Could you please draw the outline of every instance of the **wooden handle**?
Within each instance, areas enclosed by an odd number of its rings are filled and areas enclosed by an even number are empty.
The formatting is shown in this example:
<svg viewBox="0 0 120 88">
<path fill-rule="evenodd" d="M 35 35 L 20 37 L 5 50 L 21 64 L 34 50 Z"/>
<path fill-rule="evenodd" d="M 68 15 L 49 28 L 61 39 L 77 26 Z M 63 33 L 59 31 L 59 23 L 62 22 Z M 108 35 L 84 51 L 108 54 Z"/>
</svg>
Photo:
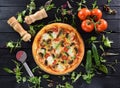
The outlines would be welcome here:
<svg viewBox="0 0 120 88">
<path fill-rule="evenodd" d="M 25 31 L 21 25 L 14 16 L 10 18 L 7 22 L 11 27 L 13 27 L 14 30 L 19 33 L 22 38 L 22 40 L 26 42 L 30 40 L 31 39 L 31 35 L 26 31 Z"/>
<path fill-rule="evenodd" d="M 44 18 L 48 17 L 48 16 L 44 8 L 31 15 L 25 17 L 25 22 L 28 24 L 34 23 L 35 21 L 40 20 Z"/>
</svg>

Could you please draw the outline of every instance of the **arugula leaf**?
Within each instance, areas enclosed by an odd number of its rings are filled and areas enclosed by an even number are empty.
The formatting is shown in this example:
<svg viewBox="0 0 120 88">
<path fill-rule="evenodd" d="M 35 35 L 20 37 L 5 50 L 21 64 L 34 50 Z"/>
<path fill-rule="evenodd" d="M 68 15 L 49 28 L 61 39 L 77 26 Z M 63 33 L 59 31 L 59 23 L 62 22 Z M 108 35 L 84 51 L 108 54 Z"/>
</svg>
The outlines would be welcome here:
<svg viewBox="0 0 120 88">
<path fill-rule="evenodd" d="M 62 85 L 60 84 L 56 85 L 56 88 L 73 88 L 73 87 L 70 83 L 66 82 L 64 83 L 66 84 Z"/>
<path fill-rule="evenodd" d="M 5 71 L 9 73 L 13 73 L 15 72 L 8 68 L 3 68 L 4 70 Z"/>
<path fill-rule="evenodd" d="M 80 73 L 72 72 L 71 76 L 72 82 L 73 83 L 77 81 L 81 76 L 82 75 L 80 71 Z"/>
<path fill-rule="evenodd" d="M 92 5 L 93 10 L 94 8 L 98 8 L 97 4 L 97 0 L 95 0 L 93 4 Z"/>
<path fill-rule="evenodd" d="M 106 38 L 103 34 L 102 39 L 102 41 L 106 47 L 111 47 L 111 43 L 113 43 L 113 41 L 110 41 L 107 36 Z"/>
<path fill-rule="evenodd" d="M 108 6 L 110 4 L 112 0 L 107 0 Z"/>
<path fill-rule="evenodd" d="M 91 83 L 91 81 L 95 74 L 93 73 L 89 73 L 82 75 L 83 79 L 89 84 Z"/>
<path fill-rule="evenodd" d="M 106 74 L 108 73 L 108 70 L 106 66 L 102 64 L 101 64 L 98 69 Z"/>
<path fill-rule="evenodd" d="M 36 9 L 36 5 L 34 1 L 35 0 L 31 0 L 29 5 L 27 5 L 27 9 L 29 10 L 29 15 L 33 13 L 32 11 Z"/>
<path fill-rule="evenodd" d="M 50 75 L 44 74 L 42 77 L 46 79 L 50 77 Z"/>
</svg>

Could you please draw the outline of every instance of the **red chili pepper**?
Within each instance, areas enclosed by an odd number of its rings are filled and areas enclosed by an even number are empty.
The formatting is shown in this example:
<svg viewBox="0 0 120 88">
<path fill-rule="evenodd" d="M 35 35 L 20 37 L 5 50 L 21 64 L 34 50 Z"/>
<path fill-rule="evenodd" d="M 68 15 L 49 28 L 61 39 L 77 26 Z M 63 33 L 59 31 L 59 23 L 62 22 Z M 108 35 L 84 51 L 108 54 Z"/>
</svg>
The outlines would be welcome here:
<svg viewBox="0 0 120 88">
<path fill-rule="evenodd" d="M 55 32 L 58 32 L 58 28 L 56 27 L 55 27 L 51 29 Z"/>
<path fill-rule="evenodd" d="M 64 47 L 64 51 L 67 52 L 68 50 L 68 48 L 66 47 Z"/>
<path fill-rule="evenodd" d="M 63 61 L 64 60 L 67 60 L 68 58 L 68 57 L 64 55 L 65 56 L 62 56 Z"/>
<path fill-rule="evenodd" d="M 56 64 L 57 62 L 58 61 L 54 60 L 53 64 Z"/>
<path fill-rule="evenodd" d="M 51 55 L 48 53 L 47 53 L 45 54 L 45 58 L 47 58 Z"/>
</svg>

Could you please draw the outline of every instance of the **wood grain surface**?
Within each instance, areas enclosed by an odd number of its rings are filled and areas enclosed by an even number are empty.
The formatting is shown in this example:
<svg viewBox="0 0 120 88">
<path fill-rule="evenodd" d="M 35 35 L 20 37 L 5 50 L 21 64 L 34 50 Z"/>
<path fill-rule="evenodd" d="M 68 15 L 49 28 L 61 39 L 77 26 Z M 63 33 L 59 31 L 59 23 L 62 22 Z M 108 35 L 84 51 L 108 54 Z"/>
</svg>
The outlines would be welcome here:
<svg viewBox="0 0 120 88">
<path fill-rule="evenodd" d="M 3 69 L 5 67 L 14 68 L 14 65 L 12 61 L 10 60 L 14 59 L 15 61 L 15 55 L 18 50 L 24 50 L 28 55 L 28 57 L 27 62 L 30 67 L 31 68 L 32 68 L 36 65 L 33 59 L 31 47 L 32 45 L 32 41 L 27 43 L 23 42 L 22 43 L 22 48 L 18 49 L 17 48 L 14 52 L 10 53 L 8 48 L 5 46 L 7 42 L 11 40 L 16 41 L 21 38 L 20 37 L 7 23 L 7 20 L 12 16 L 16 16 L 17 13 L 25 9 L 27 4 L 29 4 L 30 0 L 0 0 L 0 88 L 27 88 L 24 86 L 20 86 L 23 84 L 17 84 L 15 79 L 15 75 L 6 73 Z M 119 61 L 117 62 L 120 62 L 120 0 L 112 0 L 110 5 L 111 7 L 112 8 L 117 10 L 117 14 L 115 15 L 109 15 L 104 12 L 103 13 L 103 18 L 106 19 L 109 25 L 107 31 L 112 31 L 112 33 L 108 34 L 104 34 L 107 36 L 114 42 L 112 45 L 113 46 L 109 49 L 107 49 L 108 52 L 119 53 L 119 55 L 115 56 L 107 56 L 106 58 L 110 63 L 114 62 L 115 59 Z M 120 88 L 120 63 L 118 63 L 114 66 L 116 70 L 116 71 L 112 73 L 110 73 L 106 76 L 95 76 L 93 79 L 91 84 L 87 84 L 82 80 L 81 79 L 74 83 L 74 88 Z M 66 0 L 53 0 L 53 1 L 55 4 L 57 8 L 66 2 Z M 54 19 L 55 9 L 53 9 L 53 10 L 49 12 L 49 18 L 48 18 L 43 21 L 47 22 L 49 20 Z M 40 6 L 44 5 L 44 3 L 48 0 L 35 0 L 35 1 L 37 5 L 37 10 L 38 10 Z M 87 40 L 86 39 L 91 36 L 81 31 L 80 30 L 79 25 L 77 29 L 80 32 L 83 38 L 83 40 Z M 108 1 L 106 0 L 98 0 L 98 5 L 99 5 L 101 10 L 103 11 L 103 5 Z M 92 4 L 94 0 L 87 0 L 87 4 L 90 9 L 91 7 L 91 2 Z M 45 88 L 47 88 L 47 82 L 42 82 L 41 86 L 42 85 Z M 23 68 L 24 75 L 27 75 L 26 71 Z M 52 79 L 57 79 L 56 77 L 52 76 Z M 86 48 L 90 48 L 89 47 L 86 43 Z M 70 4 L 74 6 L 75 8 L 74 3 L 72 3 Z M 76 1 L 81 1 L 79 0 L 73 0 Z M 25 28 L 27 30 L 28 30 L 26 26 Z M 54 88 L 56 87 L 51 87 Z"/>
</svg>

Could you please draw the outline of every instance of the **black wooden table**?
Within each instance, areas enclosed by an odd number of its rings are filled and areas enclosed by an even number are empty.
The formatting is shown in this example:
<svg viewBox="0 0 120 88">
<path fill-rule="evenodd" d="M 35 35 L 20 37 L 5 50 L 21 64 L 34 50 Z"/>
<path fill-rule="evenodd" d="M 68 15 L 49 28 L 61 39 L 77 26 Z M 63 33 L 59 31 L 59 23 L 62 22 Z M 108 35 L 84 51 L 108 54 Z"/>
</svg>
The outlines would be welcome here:
<svg viewBox="0 0 120 88">
<path fill-rule="evenodd" d="M 25 9 L 27 4 L 29 4 L 30 0 L 0 0 L 0 88 L 19 88 L 14 75 L 12 74 L 7 73 L 2 69 L 5 67 L 7 67 L 13 69 L 15 66 L 11 60 L 15 60 L 15 56 L 17 51 L 19 50 L 23 50 L 27 53 L 28 57 L 27 62 L 30 67 L 31 68 L 35 66 L 35 63 L 33 59 L 31 50 L 32 42 L 30 42 L 26 43 L 22 42 L 22 48 L 18 49 L 17 49 L 11 53 L 10 53 L 8 48 L 5 46 L 7 42 L 11 40 L 14 41 L 16 41 L 21 38 L 20 37 L 15 31 L 13 31 L 11 27 L 7 24 L 7 20 L 12 16 L 14 16 L 19 12 Z M 113 32 L 109 34 L 105 34 L 115 43 L 112 44 L 112 48 L 108 49 L 109 52 L 118 53 L 120 53 L 120 0 L 112 0 L 110 7 L 117 10 L 117 14 L 115 15 L 109 15 L 104 12 L 103 13 L 103 18 L 107 20 L 109 25 L 107 30 L 109 31 L 113 31 Z M 113 66 L 115 67 L 116 71 L 112 73 L 110 73 L 106 76 L 95 76 L 93 79 L 91 84 L 86 84 L 83 80 L 79 80 L 75 83 L 74 84 L 74 88 L 120 88 L 120 63 L 118 63 L 117 64 Z M 116 56 L 107 56 L 106 59 L 110 62 L 114 62 L 115 59 L 119 61 L 117 62 L 120 62 L 120 54 Z M 65 0 L 53 0 L 56 6 L 57 7 L 58 7 L 65 3 L 67 1 Z M 47 0 L 35 0 L 37 7 L 39 7 L 44 4 Z M 102 10 L 103 4 L 104 4 L 108 1 L 106 0 L 98 0 L 98 4 L 101 10 Z M 90 35 L 82 32 L 81 33 L 81 34 L 84 40 L 86 39 L 86 35 Z M 90 6 L 93 0 L 87 0 L 87 5 Z M 49 16 L 49 19 L 52 19 L 55 13 L 54 12 L 50 12 L 52 16 Z M 46 85 L 46 81 L 42 83 L 43 86 Z M 23 72 L 25 75 L 27 74 L 25 70 L 23 70 Z M 54 78 L 56 77 L 52 76 L 54 80 Z M 70 3 L 73 4 L 75 3 Z M 78 1 L 80 0 L 76 0 Z M 46 86 L 45 88 L 47 88 Z"/>
</svg>

